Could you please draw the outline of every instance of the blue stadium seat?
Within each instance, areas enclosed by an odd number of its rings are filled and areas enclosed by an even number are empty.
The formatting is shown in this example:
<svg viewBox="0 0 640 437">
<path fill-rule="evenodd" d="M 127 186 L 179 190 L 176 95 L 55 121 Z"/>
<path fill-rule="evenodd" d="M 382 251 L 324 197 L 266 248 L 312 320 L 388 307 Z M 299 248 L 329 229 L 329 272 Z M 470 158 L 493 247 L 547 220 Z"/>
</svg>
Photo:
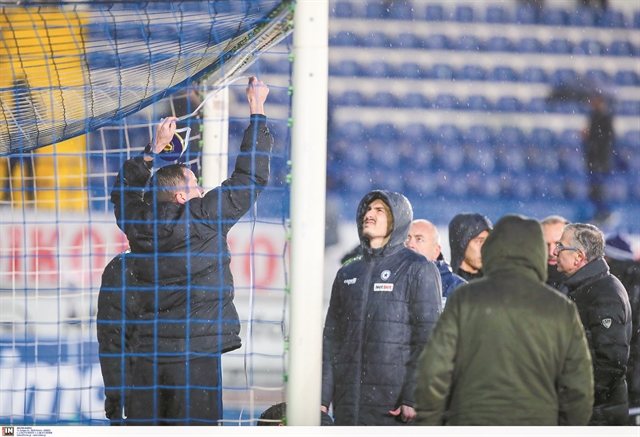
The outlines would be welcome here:
<svg viewBox="0 0 640 437">
<path fill-rule="evenodd" d="M 564 9 L 552 7 L 547 7 L 542 10 L 541 19 L 542 24 L 553 26 L 565 26 L 567 23 L 567 13 Z"/>
<path fill-rule="evenodd" d="M 501 6 L 493 5 L 489 5 L 486 9 L 485 18 L 485 22 L 489 23 L 498 24 L 508 23 L 508 18 L 506 10 Z"/>
<path fill-rule="evenodd" d="M 474 21 L 474 10 L 472 6 L 466 5 L 457 5 L 455 11 L 455 21 L 460 22 L 468 23 Z"/>
<path fill-rule="evenodd" d="M 395 1 L 389 5 L 389 9 L 388 16 L 390 19 L 405 20 L 413 20 L 413 8 L 411 2 L 403 1 Z"/>
<path fill-rule="evenodd" d="M 425 48 L 432 50 L 446 50 L 450 48 L 451 44 L 449 40 L 446 35 L 442 34 L 430 34 L 425 40 Z"/>
<path fill-rule="evenodd" d="M 388 12 L 386 7 L 383 2 L 367 2 L 365 8 L 365 17 L 369 19 L 382 19 L 386 18 Z"/>
<path fill-rule="evenodd" d="M 625 17 L 622 11 L 616 10 L 611 8 L 607 8 L 600 17 L 597 24 L 601 27 L 608 28 L 622 28 L 626 27 Z"/>
<path fill-rule="evenodd" d="M 558 86 L 563 85 L 570 84 L 576 81 L 579 77 L 575 70 L 568 68 L 560 68 L 554 72 L 551 78 L 551 82 L 553 86 Z"/>
<path fill-rule="evenodd" d="M 390 147 L 381 140 L 375 138 L 369 146 L 369 167 L 372 169 L 383 169 L 388 172 L 389 170 L 399 168 L 400 156 L 395 148 Z"/>
<path fill-rule="evenodd" d="M 564 192 L 563 185 L 559 183 L 557 175 L 554 175 L 550 173 L 539 173 L 531 176 L 530 180 L 533 186 L 533 197 L 545 200 L 558 200 L 564 198 Z"/>
<path fill-rule="evenodd" d="M 428 77 L 439 80 L 449 80 L 453 79 L 454 75 L 454 71 L 450 65 L 444 64 L 434 64 L 431 68 L 429 72 Z"/>
<path fill-rule="evenodd" d="M 519 24 L 528 25 L 532 25 L 537 23 L 538 19 L 538 15 L 537 11 L 534 7 L 527 5 L 517 5 L 515 13 L 515 22 Z"/>
<path fill-rule="evenodd" d="M 391 92 L 382 91 L 380 92 L 376 92 L 371 100 L 372 105 L 376 107 L 396 107 L 397 103 L 396 98 Z"/>
<path fill-rule="evenodd" d="M 515 174 L 522 173 L 526 170 L 526 158 L 524 154 L 524 147 L 516 146 L 501 145 L 496 148 L 496 167 L 501 170 Z"/>
<path fill-rule="evenodd" d="M 582 146 L 582 137 L 581 130 L 575 129 L 565 129 L 561 134 L 558 139 L 558 143 L 562 146 L 568 147 L 577 150 L 581 150 Z"/>
<path fill-rule="evenodd" d="M 463 169 L 464 159 L 464 149 L 460 144 L 448 144 L 442 148 L 437 146 L 434 148 L 437 152 L 436 156 L 438 165 L 438 168 L 442 168 L 451 171 L 457 171 Z"/>
<path fill-rule="evenodd" d="M 466 143 L 472 145 L 484 146 L 488 145 L 492 145 L 495 139 L 495 135 L 493 131 L 489 126 L 483 125 L 472 125 L 468 130 L 463 136 Z"/>
<path fill-rule="evenodd" d="M 606 84 L 611 82 L 612 80 L 608 73 L 602 69 L 589 69 L 585 72 L 585 76 L 590 80 L 595 83 L 602 84 Z"/>
<path fill-rule="evenodd" d="M 495 105 L 495 109 L 500 112 L 520 112 L 522 109 L 522 105 L 518 98 L 511 96 L 503 96 L 498 99 Z"/>
<path fill-rule="evenodd" d="M 588 179 L 580 175 L 575 175 L 564 178 L 564 193 L 565 197 L 569 200 L 578 201 L 585 201 L 589 199 L 589 195 L 590 189 Z"/>
<path fill-rule="evenodd" d="M 626 40 L 614 40 L 609 47 L 608 51 L 610 55 L 615 56 L 619 56 L 624 57 L 633 56 L 634 52 L 634 48 L 630 42 Z"/>
<path fill-rule="evenodd" d="M 633 28 L 638 29 L 640 29 L 640 10 L 636 10 L 638 11 L 634 11 L 633 18 L 633 22 L 632 24 Z"/>
<path fill-rule="evenodd" d="M 479 51 L 483 50 L 483 45 L 480 39 L 474 35 L 462 35 L 454 42 L 454 46 L 456 50 L 465 51 Z"/>
<path fill-rule="evenodd" d="M 620 170 L 628 173 L 632 173 L 636 174 L 640 173 L 640 150 L 624 145 L 616 147 L 617 151 L 616 155 L 618 159 L 617 166 Z M 637 179 L 636 183 L 640 181 Z"/>
<path fill-rule="evenodd" d="M 336 1 L 333 5 L 332 11 L 332 15 L 337 18 L 351 18 L 353 14 L 352 2 L 348 1 Z"/>
<path fill-rule="evenodd" d="M 425 17 L 427 21 L 444 21 L 444 8 L 440 5 L 429 4 L 426 9 L 426 13 Z"/>
<path fill-rule="evenodd" d="M 480 81 L 485 80 L 486 76 L 486 72 L 481 66 L 477 65 L 466 65 L 456 73 L 456 79 L 463 80 Z"/>
<path fill-rule="evenodd" d="M 436 194 L 436 188 L 437 180 L 435 174 L 421 170 L 411 170 L 407 172 L 405 180 L 405 190 L 410 197 L 429 197 Z"/>
<path fill-rule="evenodd" d="M 511 196 L 517 199 L 528 200 L 532 197 L 533 191 L 533 187 L 531 183 L 530 179 L 528 175 L 511 175 Z"/>
<path fill-rule="evenodd" d="M 360 39 L 355 33 L 348 31 L 340 31 L 335 34 L 331 35 L 329 39 L 329 44 L 332 46 L 341 46 L 350 47 L 363 45 Z"/>
<path fill-rule="evenodd" d="M 547 148 L 542 148 L 535 145 L 531 145 L 526 148 L 527 164 L 530 169 L 536 172 L 543 172 L 551 174 L 555 174 L 559 168 L 558 151 L 555 147 Z"/>
<path fill-rule="evenodd" d="M 453 110 L 458 108 L 459 103 L 457 99 L 454 95 L 450 94 L 438 94 L 434 102 L 434 107 L 438 109 L 445 110 Z"/>
<path fill-rule="evenodd" d="M 379 140 L 384 143 L 388 143 L 395 142 L 399 136 L 398 132 L 395 127 L 393 123 L 379 123 L 374 125 L 371 132 L 373 138 Z"/>
<path fill-rule="evenodd" d="M 556 137 L 555 133 L 551 130 L 547 128 L 542 128 L 538 127 L 531 130 L 528 142 L 535 147 L 543 149 L 555 148 L 556 141 Z"/>
<path fill-rule="evenodd" d="M 467 98 L 466 102 L 461 104 L 461 108 L 472 111 L 479 111 L 484 112 L 493 110 L 493 106 L 489 100 L 485 96 L 481 95 L 472 95 Z"/>
<path fill-rule="evenodd" d="M 520 78 L 522 81 L 530 83 L 547 83 L 548 79 L 546 72 L 542 68 L 538 67 L 528 67 L 523 70 Z"/>
<path fill-rule="evenodd" d="M 568 39 L 560 38 L 555 38 L 550 40 L 546 47 L 546 52 L 553 54 L 568 54 L 572 53 L 573 49 L 573 45 Z"/>
<path fill-rule="evenodd" d="M 550 104 L 548 106 L 550 112 L 561 114 L 580 114 L 585 112 L 585 106 L 579 102 L 572 100 L 566 100 L 564 101 L 557 101 Z"/>
<path fill-rule="evenodd" d="M 397 68 L 396 73 L 398 77 L 413 79 L 422 79 L 427 77 L 427 71 L 418 64 L 414 62 L 404 62 Z"/>
<path fill-rule="evenodd" d="M 531 113 L 544 113 L 548 111 L 547 99 L 542 97 L 534 97 L 523 107 L 523 111 Z"/>
<path fill-rule="evenodd" d="M 364 137 L 365 129 L 364 125 L 358 121 L 347 121 L 347 122 L 339 124 L 335 128 L 337 136 L 346 140 L 355 142 L 359 140 Z"/>
<path fill-rule="evenodd" d="M 384 32 L 380 31 L 372 31 L 362 37 L 361 41 L 363 46 L 368 47 L 380 47 L 389 48 L 391 44 L 390 45 L 390 40 Z"/>
<path fill-rule="evenodd" d="M 384 61 L 379 60 L 375 60 L 369 64 L 362 67 L 361 70 L 364 75 L 370 77 L 383 78 L 394 77 L 395 73 L 392 66 L 388 63 Z"/>
<path fill-rule="evenodd" d="M 533 37 L 525 37 L 520 39 L 516 47 L 516 51 L 520 53 L 539 53 L 543 51 L 543 45 L 537 38 Z"/>
<path fill-rule="evenodd" d="M 560 147 L 558 155 L 559 157 L 560 170 L 568 174 L 586 174 L 586 168 L 584 154 L 581 148 L 577 148 L 566 145 Z"/>
<path fill-rule="evenodd" d="M 625 202 L 629 199 L 630 195 L 630 191 L 626 176 L 624 175 L 610 175 L 605 182 L 605 188 L 603 193 L 606 200 L 614 203 L 618 203 Z"/>
<path fill-rule="evenodd" d="M 637 72 L 630 70 L 621 70 L 616 73 L 615 78 L 615 84 L 623 86 L 636 86 L 640 85 L 640 79 Z"/>
<path fill-rule="evenodd" d="M 371 176 L 374 188 L 383 189 L 395 192 L 402 192 L 405 185 L 405 176 L 403 171 L 397 167 L 384 168 L 382 167 L 376 167 L 371 171 Z"/>
<path fill-rule="evenodd" d="M 400 33 L 392 43 L 393 47 L 404 48 L 408 49 L 421 47 L 424 44 L 420 37 L 412 33 L 402 32 L 404 33 Z"/>
<path fill-rule="evenodd" d="M 465 149 L 465 168 L 472 170 L 479 170 L 485 173 L 492 173 L 496 166 L 493 149 L 494 148 L 487 144 L 469 144 Z"/>
<path fill-rule="evenodd" d="M 404 169 L 415 169 L 424 171 L 431 168 L 433 160 L 433 153 L 431 145 L 425 141 L 405 141 L 403 136 L 396 148 L 396 152 L 400 157 L 400 161 L 399 165 Z"/>
<path fill-rule="evenodd" d="M 600 41 L 592 39 L 586 39 L 581 41 L 578 47 L 574 48 L 574 54 L 582 54 L 590 56 L 600 56 L 604 55 L 607 49 L 605 47 Z"/>
<path fill-rule="evenodd" d="M 598 15 L 595 9 L 587 7 L 580 7 L 569 12 L 568 19 L 568 25 L 576 27 L 590 27 L 595 26 Z"/>
<path fill-rule="evenodd" d="M 498 134 L 498 143 L 503 145 L 512 146 L 516 146 L 518 147 L 523 145 L 525 141 L 525 136 L 523 132 L 520 128 L 513 126 L 504 126 Z"/>
<path fill-rule="evenodd" d="M 431 103 L 424 95 L 420 93 L 414 92 L 415 93 L 410 93 L 401 98 L 398 99 L 398 106 L 408 108 L 427 108 L 431 107 Z"/>
<path fill-rule="evenodd" d="M 340 95 L 337 99 L 337 103 L 341 106 L 360 106 L 364 105 L 365 100 L 363 96 L 359 91 L 355 90 L 349 90 Z"/>
<path fill-rule="evenodd" d="M 630 130 L 623 135 L 622 140 L 622 144 L 623 144 L 636 150 L 640 150 L 640 131 L 636 130 Z"/>
<path fill-rule="evenodd" d="M 401 136 L 403 141 L 416 146 L 430 142 L 431 136 L 429 130 L 423 124 L 419 123 L 410 123 L 405 126 L 402 130 Z"/>
<path fill-rule="evenodd" d="M 459 144 L 462 139 L 462 135 L 458 127 L 454 125 L 450 124 L 443 124 L 438 127 L 434 133 L 433 137 L 434 141 L 443 144 L 447 145 L 454 144 Z"/>
<path fill-rule="evenodd" d="M 615 114 L 618 115 L 636 116 L 640 116 L 640 101 L 636 100 L 623 100 L 616 103 Z"/>
<path fill-rule="evenodd" d="M 633 201 L 640 202 L 640 184 L 637 183 L 640 178 L 640 176 L 637 172 L 636 174 L 627 174 L 627 184 L 629 188 L 630 192 L 630 197 Z"/>
<path fill-rule="evenodd" d="M 362 74 L 360 67 L 355 61 L 351 60 L 342 60 L 335 64 L 330 65 L 330 74 L 335 76 L 356 77 Z"/>
<path fill-rule="evenodd" d="M 489 75 L 488 79 L 492 81 L 501 82 L 513 82 L 518 80 L 518 75 L 516 71 L 512 67 L 508 66 L 496 66 Z"/>
<path fill-rule="evenodd" d="M 514 48 L 511 40 L 506 37 L 502 36 L 493 36 L 487 41 L 486 46 L 486 51 L 497 52 L 513 52 Z"/>
</svg>

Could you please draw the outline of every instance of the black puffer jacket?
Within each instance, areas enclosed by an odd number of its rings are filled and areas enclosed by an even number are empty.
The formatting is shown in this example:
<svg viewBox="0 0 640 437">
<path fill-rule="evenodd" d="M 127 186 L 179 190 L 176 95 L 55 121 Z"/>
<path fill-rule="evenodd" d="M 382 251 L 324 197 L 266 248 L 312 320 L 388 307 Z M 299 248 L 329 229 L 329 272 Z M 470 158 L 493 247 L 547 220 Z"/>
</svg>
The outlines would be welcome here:
<svg viewBox="0 0 640 437">
<path fill-rule="evenodd" d="M 412 207 L 403 195 L 382 191 L 375 191 L 365 196 L 358 207 L 357 221 L 363 254 L 339 269 L 334 283 L 324 331 L 322 404 L 328 406 L 333 402 L 335 425 L 395 425 L 403 423 L 389 413 L 402 405 L 413 406 L 414 373 L 418 357 L 441 311 L 441 282 L 439 273 L 435 265 L 422 256 L 403 246 L 412 218 Z M 393 217 L 394 228 L 386 245 L 378 249 L 372 249 L 362 234 L 363 218 L 368 205 L 378 197 L 390 206 Z"/>
<path fill-rule="evenodd" d="M 567 296 L 576 303 L 586 335 L 594 365 L 594 407 L 589 425 L 626 425 L 628 421 L 627 387 L 625 377 L 627 366 L 632 328 L 631 310 L 626 290 L 617 278 L 610 274 L 608 266 L 602 257 L 588 263 L 565 281 L 568 292 Z"/>
<path fill-rule="evenodd" d="M 131 268 L 137 278 L 145 284 L 137 293 L 137 304 L 141 321 L 132 347 L 139 352 L 158 352 L 161 359 L 180 359 L 186 351 L 214 353 L 233 350 L 241 347 L 239 318 L 233 302 L 234 294 L 227 235 L 232 226 L 249 210 L 268 181 L 270 157 L 273 139 L 266 126 L 266 117 L 253 114 L 251 123 L 245 131 L 234 173 L 217 188 L 208 192 L 201 198 L 190 199 L 185 205 L 174 202 L 148 204 L 143 201 L 143 189 L 151 176 L 150 165 L 141 156 L 127 161 L 121 170 L 111 195 L 118 225 L 127 235 L 131 249 Z"/>
</svg>

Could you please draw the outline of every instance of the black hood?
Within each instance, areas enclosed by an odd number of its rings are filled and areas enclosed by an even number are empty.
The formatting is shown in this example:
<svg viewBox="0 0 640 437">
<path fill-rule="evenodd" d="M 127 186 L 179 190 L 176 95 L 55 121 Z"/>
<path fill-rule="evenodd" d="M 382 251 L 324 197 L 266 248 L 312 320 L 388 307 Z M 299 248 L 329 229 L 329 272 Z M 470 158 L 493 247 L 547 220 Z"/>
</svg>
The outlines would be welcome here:
<svg viewBox="0 0 640 437">
<path fill-rule="evenodd" d="M 409 201 L 406 197 L 399 193 L 379 190 L 375 190 L 366 195 L 361 201 L 358 207 L 356 219 L 359 236 L 363 249 L 370 249 L 369 242 L 367 238 L 363 236 L 363 219 L 368 205 L 375 200 L 379 199 L 389 206 L 393 219 L 393 228 L 391 232 L 389 240 L 385 246 L 379 250 L 387 252 L 393 248 L 400 246 L 404 247 L 405 240 L 408 234 L 413 217 L 412 207 Z"/>
<path fill-rule="evenodd" d="M 485 216 L 475 213 L 463 213 L 455 216 L 451 221 L 449 225 L 449 239 L 451 254 L 451 267 L 453 272 L 457 272 L 463 260 L 468 245 L 470 241 L 484 231 L 490 231 L 493 229 L 492 222 Z"/>
</svg>

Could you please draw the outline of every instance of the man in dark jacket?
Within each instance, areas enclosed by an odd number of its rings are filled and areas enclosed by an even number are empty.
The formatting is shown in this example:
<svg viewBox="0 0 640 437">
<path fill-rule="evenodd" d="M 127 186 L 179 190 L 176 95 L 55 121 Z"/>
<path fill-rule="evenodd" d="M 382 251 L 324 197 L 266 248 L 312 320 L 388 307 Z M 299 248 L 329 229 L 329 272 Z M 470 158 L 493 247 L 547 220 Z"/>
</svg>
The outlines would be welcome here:
<svg viewBox="0 0 640 437">
<path fill-rule="evenodd" d="M 438 268 L 441 277 L 442 287 L 442 294 L 443 308 L 451 292 L 460 285 L 467 283 L 463 278 L 453 272 L 451 268 L 442 255 L 440 241 L 439 233 L 436 226 L 427 220 L 423 219 L 413 220 L 405 245 L 411 249 L 421 254 L 431 261 L 435 263 Z"/>
<path fill-rule="evenodd" d="M 451 265 L 453 272 L 457 274 L 467 281 L 474 279 L 478 279 L 483 276 L 482 267 L 481 247 L 492 229 L 492 223 L 488 218 L 480 214 L 472 213 L 463 213 L 455 216 L 451 221 L 449 225 L 449 239 L 451 254 Z"/>
<path fill-rule="evenodd" d="M 562 236 L 556 248 L 556 256 L 558 260 L 558 270 L 567 274 L 569 278 L 563 283 L 567 288 L 567 296 L 576 303 L 589 345 L 592 358 L 595 390 L 593 411 L 589 425 L 628 425 L 628 396 L 625 376 L 629 354 L 632 329 L 631 310 L 627 293 L 623 286 L 617 278 L 609 273 L 609 268 L 604 258 L 605 239 L 603 234 L 595 225 L 576 223 L 565 226 Z"/>
<path fill-rule="evenodd" d="M 322 408 L 325 413 L 332 403 L 336 425 L 401 425 L 412 421 L 415 415 L 413 395 L 415 384 L 414 374 L 417 359 L 441 310 L 441 285 L 440 276 L 434 264 L 404 245 L 413 215 L 409 201 L 402 194 L 384 191 L 373 191 L 365 196 L 359 204 L 356 220 L 363 254 L 345 265 L 338 271 L 333 286 L 324 330 Z"/>
<path fill-rule="evenodd" d="M 418 424 L 427 425 L 551 426 L 556 425 L 587 425 L 593 404 L 593 381 L 591 361 L 585 336 L 576 307 L 571 301 L 545 284 L 547 257 L 540 224 L 535 220 L 516 215 L 507 215 L 500 219 L 482 247 L 482 257 L 486 277 L 461 286 L 452 294 L 420 357 L 417 372 L 416 408 Z"/>
<path fill-rule="evenodd" d="M 567 277 L 564 273 L 558 272 L 556 255 L 554 255 L 556 246 L 562 235 L 564 226 L 570 223 L 569 221 L 562 217 L 557 215 L 553 215 L 547 217 L 541 221 L 545 239 L 547 244 L 548 258 L 548 278 L 546 283 L 557 290 L 563 289 L 562 284 Z"/>
<path fill-rule="evenodd" d="M 628 294 L 632 315 L 632 332 L 627 374 L 628 398 L 631 418 L 630 423 L 636 425 L 640 425 L 640 261 L 636 261 L 630 245 L 623 235 L 616 233 L 606 239 L 605 254 L 605 259 L 610 268 L 610 272 L 620 280 Z"/>
<path fill-rule="evenodd" d="M 245 132 L 234 173 L 217 188 L 204 194 L 191 170 L 176 164 L 163 167 L 156 171 L 151 186 L 150 203 L 143 199 L 143 190 L 150 178 L 153 159 L 151 152 L 159 153 L 174 136 L 176 117 L 167 118 L 157 126 L 155 142 L 147 146 L 144 155 L 128 160 L 121 169 L 111 195 L 118 226 L 125 232 L 131 248 L 130 267 L 133 274 L 144 286 L 138 287 L 135 297 L 138 321 L 132 348 L 136 353 L 136 360 L 132 370 L 132 382 L 127 409 L 127 424 L 213 425 L 221 416 L 222 407 L 221 394 L 220 354 L 241 347 L 239 318 L 233 303 L 234 294 L 227 235 L 232 226 L 249 210 L 268 181 L 270 153 L 274 141 L 266 126 L 264 105 L 269 89 L 261 82 L 251 77 L 246 91 L 251 113 L 251 122 Z"/>
</svg>

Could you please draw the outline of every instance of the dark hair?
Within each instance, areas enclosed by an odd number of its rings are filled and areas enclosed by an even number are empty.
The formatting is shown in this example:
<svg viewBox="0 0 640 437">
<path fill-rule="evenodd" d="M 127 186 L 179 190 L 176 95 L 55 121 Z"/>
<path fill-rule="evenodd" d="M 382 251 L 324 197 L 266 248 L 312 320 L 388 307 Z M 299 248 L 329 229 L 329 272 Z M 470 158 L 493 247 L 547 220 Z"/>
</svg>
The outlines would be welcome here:
<svg viewBox="0 0 640 437">
<path fill-rule="evenodd" d="M 286 404 L 287 403 L 284 402 L 273 405 L 263 412 L 258 419 L 257 426 L 276 426 L 280 425 L 285 417 L 286 413 Z"/>
<path fill-rule="evenodd" d="M 173 164 L 161 168 L 156 171 L 152 179 L 149 187 L 149 191 L 145 196 L 145 200 L 151 203 L 153 200 L 153 194 L 151 190 L 155 190 L 155 198 L 157 202 L 173 202 L 175 197 L 176 189 L 180 187 L 186 187 L 187 179 L 186 180 L 185 170 L 188 167 L 184 164 Z"/>
</svg>

